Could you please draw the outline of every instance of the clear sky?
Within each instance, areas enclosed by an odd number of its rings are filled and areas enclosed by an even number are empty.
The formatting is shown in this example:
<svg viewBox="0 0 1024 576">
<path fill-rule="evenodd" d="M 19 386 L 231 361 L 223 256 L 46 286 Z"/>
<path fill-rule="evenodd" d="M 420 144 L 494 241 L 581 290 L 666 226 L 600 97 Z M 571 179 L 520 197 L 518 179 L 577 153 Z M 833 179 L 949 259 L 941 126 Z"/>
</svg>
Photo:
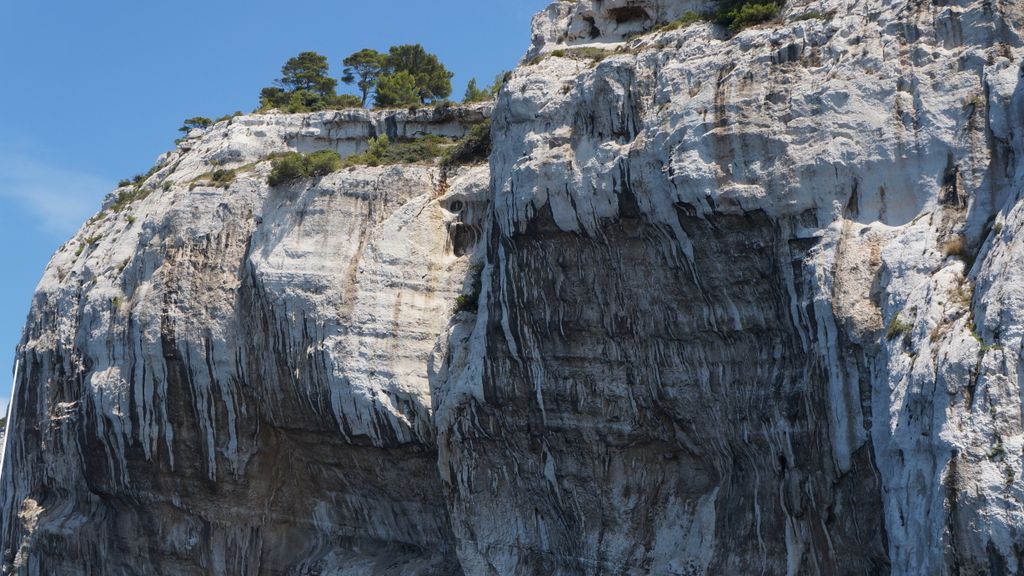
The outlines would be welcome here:
<svg viewBox="0 0 1024 576">
<path fill-rule="evenodd" d="M 337 78 L 343 57 L 364 47 L 386 50 L 392 44 L 421 43 L 455 73 L 453 98 L 460 98 L 471 76 L 487 86 L 499 72 L 512 68 L 530 44 L 530 18 L 550 0 L 435 0 L 428 2 L 409 0 L 315 0 L 269 1 L 179 0 L 173 3 L 130 0 L 0 0 L 0 161 L 0 310 L 0 405 L 6 405 L 14 354 L 34 288 L 52 252 L 98 209 L 102 197 L 120 180 L 148 170 L 158 155 L 172 147 L 182 120 L 193 115 L 215 117 L 239 110 L 247 112 L 256 107 L 259 90 L 277 78 L 283 62 L 302 51 L 313 50 L 328 56 Z"/>
</svg>

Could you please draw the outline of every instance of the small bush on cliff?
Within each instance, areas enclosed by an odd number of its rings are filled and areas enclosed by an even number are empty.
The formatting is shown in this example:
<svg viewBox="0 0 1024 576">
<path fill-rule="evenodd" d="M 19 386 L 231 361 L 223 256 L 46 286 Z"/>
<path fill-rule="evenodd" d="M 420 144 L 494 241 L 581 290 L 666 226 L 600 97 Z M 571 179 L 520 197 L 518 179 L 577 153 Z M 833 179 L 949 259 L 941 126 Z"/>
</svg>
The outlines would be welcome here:
<svg viewBox="0 0 1024 576">
<path fill-rule="evenodd" d="M 236 171 L 228 169 L 218 169 L 212 172 L 210 179 L 213 184 L 219 187 L 227 188 L 236 178 Z"/>
<path fill-rule="evenodd" d="M 897 315 L 890 323 L 886 332 L 886 338 L 891 340 L 899 336 L 903 336 L 906 338 L 910 333 L 913 327 L 911 324 L 901 321 Z"/>
<path fill-rule="evenodd" d="M 306 175 L 312 177 L 321 177 L 341 169 L 342 163 L 340 156 L 335 150 L 321 150 L 308 155 L 304 157 Z"/>
<path fill-rule="evenodd" d="M 443 155 L 445 146 L 450 142 L 441 136 L 427 135 L 408 140 L 391 141 L 386 135 L 371 139 L 368 150 L 364 153 L 351 156 L 343 162 L 347 166 L 367 165 L 372 166 L 430 163 Z"/>
<path fill-rule="evenodd" d="M 470 291 L 469 293 L 459 295 L 456 299 L 453 312 L 476 312 L 478 307 L 482 286 L 482 275 L 483 267 L 478 264 L 470 267 L 468 272 L 471 278 Z"/>
<path fill-rule="evenodd" d="M 659 26 L 654 29 L 654 31 L 659 32 L 670 31 L 678 29 L 694 24 L 703 20 L 708 20 L 709 18 L 694 11 L 688 11 L 679 18 L 675 20 Z"/>
<path fill-rule="evenodd" d="M 717 15 L 716 22 L 728 28 L 730 32 L 737 32 L 747 27 L 767 21 L 777 16 L 780 10 L 780 5 L 776 3 L 760 3 L 749 2 L 733 7 L 723 7 Z"/>
<path fill-rule="evenodd" d="M 489 119 L 473 126 L 467 131 L 466 135 L 445 153 L 441 164 L 447 168 L 455 166 L 483 162 L 489 158 L 491 151 L 491 124 Z"/>
<path fill-rule="evenodd" d="M 302 155 L 296 152 L 290 152 L 273 160 L 271 173 L 268 177 L 268 184 L 271 186 L 276 186 L 305 176 L 305 164 Z"/>
<path fill-rule="evenodd" d="M 482 102 L 490 100 L 494 97 L 490 90 L 479 88 L 476 79 L 472 78 L 468 84 L 463 99 L 463 103 L 469 103 Z"/>
<path fill-rule="evenodd" d="M 236 117 L 244 115 L 241 111 L 236 111 L 232 113 L 225 115 L 213 120 L 213 124 L 219 123 L 223 121 L 230 120 Z"/>
<path fill-rule="evenodd" d="M 206 129 L 214 123 L 208 118 L 199 116 L 186 119 L 178 130 L 186 135 L 194 129 Z"/>
<path fill-rule="evenodd" d="M 141 200 L 147 197 L 151 191 L 150 189 L 145 189 L 138 187 L 133 188 L 119 192 L 114 203 L 110 207 L 110 211 L 115 212 L 120 212 L 136 201 Z"/>
<path fill-rule="evenodd" d="M 289 152 L 273 160 L 271 173 L 268 177 L 268 185 L 277 186 L 299 178 L 308 177 L 321 177 L 338 170 L 342 167 L 342 162 L 339 154 L 332 150 L 324 150 L 305 155 L 295 152 Z"/>
</svg>

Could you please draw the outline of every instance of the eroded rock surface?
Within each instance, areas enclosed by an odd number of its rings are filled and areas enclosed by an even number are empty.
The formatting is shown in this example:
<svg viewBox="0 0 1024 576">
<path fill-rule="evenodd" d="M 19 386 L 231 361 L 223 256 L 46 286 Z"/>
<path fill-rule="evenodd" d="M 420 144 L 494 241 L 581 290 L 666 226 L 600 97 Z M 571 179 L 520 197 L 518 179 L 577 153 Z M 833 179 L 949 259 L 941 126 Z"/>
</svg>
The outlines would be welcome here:
<svg viewBox="0 0 1024 576">
<path fill-rule="evenodd" d="M 119 212 L 107 211 L 90 223 L 54 257 L 38 289 L 21 349 L 22 369 L 15 411 L 24 432 L 8 448 L 4 489 L 6 565 L 31 574 L 245 574 L 268 573 L 420 574 L 457 572 L 442 483 L 437 476 L 427 365 L 438 334 L 443 331 L 462 286 L 477 238 L 462 233 L 458 256 L 452 241 L 456 228 L 478 229 L 488 188 L 488 167 L 460 168 L 446 175 L 434 166 L 360 167 L 272 188 L 266 184 L 270 154 L 291 149 L 359 149 L 373 133 L 461 135 L 468 123 L 486 117 L 489 107 L 419 115 L 352 113 L 242 117 L 220 124 L 161 159 L 160 169 L 142 187 L 150 193 Z M 224 190 L 207 184 L 202 175 L 214 169 L 238 169 L 237 179 Z"/>
<path fill-rule="evenodd" d="M 1014 255 L 1022 174 L 1021 4 L 1012 3 L 790 3 L 778 21 L 729 35 L 719 27 L 701 22 L 670 32 L 638 35 L 609 25 L 621 5 L 644 8 L 631 25 L 650 26 L 695 7 L 685 2 L 596 2 L 557 3 L 536 19 L 535 46 L 502 93 L 495 115 L 494 231 L 489 237 L 481 314 L 466 341 L 475 353 L 452 361 L 453 389 L 438 411 L 442 464 L 452 495 L 452 520 L 465 570 L 474 573 L 829 574 L 1020 574 L 1022 557 L 1021 442 L 1019 252 Z"/>
<path fill-rule="evenodd" d="M 532 49 L 501 91 L 494 113 L 491 164 L 447 175 L 434 167 L 360 168 L 277 190 L 265 187 L 266 154 L 290 148 L 359 151 L 371 134 L 424 131 L 453 135 L 491 112 L 484 108 L 380 116 L 364 112 L 242 117 L 204 133 L 164 159 L 152 185 L 174 182 L 123 212 L 91 223 L 55 257 L 40 286 L 19 356 L 23 360 L 2 485 L 4 566 L 20 573 L 613 574 L 1024 574 L 1021 359 L 1024 338 L 1023 169 L 1022 4 L 1009 2 L 791 2 L 777 20 L 731 34 L 705 21 L 663 32 L 654 27 L 713 5 L 677 0 L 556 2 L 535 19 Z M 210 170 L 210 160 L 248 167 L 226 191 L 188 184 Z M 456 295 L 478 293 L 477 307 L 456 305 Z"/>
</svg>

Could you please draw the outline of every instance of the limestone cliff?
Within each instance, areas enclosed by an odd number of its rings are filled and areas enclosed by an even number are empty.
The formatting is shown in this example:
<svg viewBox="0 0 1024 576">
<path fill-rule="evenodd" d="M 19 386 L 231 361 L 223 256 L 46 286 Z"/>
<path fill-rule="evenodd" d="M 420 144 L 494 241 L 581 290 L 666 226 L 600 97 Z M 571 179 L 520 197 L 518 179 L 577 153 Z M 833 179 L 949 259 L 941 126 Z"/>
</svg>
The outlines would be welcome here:
<svg viewBox="0 0 1024 576">
<path fill-rule="evenodd" d="M 711 23 L 658 27 L 714 5 L 688 0 L 558 1 L 536 18 L 532 46 L 494 106 L 430 111 L 247 116 L 216 125 L 165 157 L 127 209 L 114 201 L 55 256 L 40 285 L 18 355 L 21 363 L 1 484 L 3 570 L 22 574 L 1024 574 L 1023 370 L 1024 246 L 1015 238 L 1024 224 L 1024 85 L 1022 79 L 1024 4 L 998 1 L 790 1 L 776 20 L 733 33 Z M 491 115 L 494 150 L 489 164 L 446 173 L 436 166 L 360 167 L 276 189 L 266 186 L 267 155 L 289 149 L 358 152 L 372 133 L 460 135 L 467 123 Z M 227 190 L 207 184 L 213 165 L 239 169 Z M 480 293 L 475 310 L 455 306 L 458 294 Z"/>
<path fill-rule="evenodd" d="M 438 476 L 427 370 L 438 333 L 443 332 L 465 278 L 488 190 L 488 167 L 462 168 L 446 175 L 434 166 L 362 167 L 272 188 L 266 182 L 272 154 L 288 150 L 336 149 L 348 155 L 365 148 L 369 136 L 461 135 L 468 123 L 486 118 L 491 109 L 480 107 L 410 113 L 333 112 L 240 117 L 216 125 L 160 159 L 157 169 L 126 202 L 113 195 L 101 213 L 55 255 L 40 285 L 25 332 L 14 415 L 24 430 L 7 446 L 3 529 L 7 567 L 31 574 L 197 574 L 320 573 L 328 569 L 375 575 L 395 564 L 415 573 L 446 573 L 456 566 L 442 484 Z M 209 182 L 213 169 L 236 169 L 236 179 L 224 189 Z"/>
</svg>

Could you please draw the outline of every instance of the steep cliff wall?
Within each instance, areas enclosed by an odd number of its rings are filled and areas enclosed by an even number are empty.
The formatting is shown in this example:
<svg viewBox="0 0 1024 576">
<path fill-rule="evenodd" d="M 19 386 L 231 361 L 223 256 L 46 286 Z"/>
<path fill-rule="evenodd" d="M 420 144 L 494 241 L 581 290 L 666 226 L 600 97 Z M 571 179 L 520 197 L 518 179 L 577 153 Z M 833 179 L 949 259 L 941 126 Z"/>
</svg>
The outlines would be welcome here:
<svg viewBox="0 0 1024 576">
<path fill-rule="evenodd" d="M 436 166 L 359 167 L 274 188 L 266 186 L 270 154 L 292 149 L 336 148 L 350 153 L 365 147 L 369 135 L 461 134 L 467 124 L 489 115 L 489 106 L 415 113 L 332 113 L 241 117 L 217 125 L 160 159 L 159 170 L 142 185 L 142 198 L 115 212 L 116 199 L 55 255 L 39 287 L 20 351 L 23 369 L 14 406 L 20 432 L 8 449 L 3 491 L 5 564 L 31 574 L 239 574 L 340 571 L 347 574 L 450 573 L 456 567 L 443 489 L 437 474 L 427 369 L 436 337 L 447 324 L 456 296 L 461 293 L 474 242 L 488 188 L 488 167 L 462 168 L 444 177 Z M 225 189 L 209 186 L 204 175 L 216 168 L 238 170 L 236 180 Z"/>
<path fill-rule="evenodd" d="M 1021 472 L 1021 311 L 1018 239 L 1022 177 L 1021 3 L 839 2 L 789 3 L 779 21 L 728 35 L 722 28 L 701 22 L 670 32 L 636 35 L 636 27 L 651 27 L 694 7 L 686 2 L 581 2 L 556 4 L 536 19 L 534 48 L 503 91 L 495 113 L 494 210 L 480 315 L 468 338 L 471 353 L 451 361 L 452 389 L 438 410 L 441 465 L 452 499 L 452 522 L 467 573 L 836 574 L 1020 574 L 1024 546 Z"/>
<path fill-rule="evenodd" d="M 22 362 L 1 491 L 4 570 L 23 573 L 608 574 L 1024 574 L 1024 492 L 1021 355 L 1024 344 L 1024 248 L 1016 237 L 1024 223 L 1024 88 L 1022 82 L 1024 7 L 1012 2 L 790 2 L 777 20 L 732 34 L 705 21 L 662 32 L 654 27 L 711 5 L 683 0 L 587 0 L 555 3 L 535 19 L 533 45 L 502 91 L 493 113 L 494 152 L 490 164 L 443 176 L 436 166 L 357 168 L 283 188 L 266 187 L 267 155 L 290 148 L 359 151 L 370 134 L 430 132 L 455 136 L 490 110 L 241 117 L 215 127 L 162 160 L 145 199 L 92 221 L 54 258 L 40 286 L 18 356 Z M 213 162 L 242 169 L 227 191 L 198 184 Z M 478 309 L 455 312 L 455 296 L 478 288 Z"/>
</svg>

